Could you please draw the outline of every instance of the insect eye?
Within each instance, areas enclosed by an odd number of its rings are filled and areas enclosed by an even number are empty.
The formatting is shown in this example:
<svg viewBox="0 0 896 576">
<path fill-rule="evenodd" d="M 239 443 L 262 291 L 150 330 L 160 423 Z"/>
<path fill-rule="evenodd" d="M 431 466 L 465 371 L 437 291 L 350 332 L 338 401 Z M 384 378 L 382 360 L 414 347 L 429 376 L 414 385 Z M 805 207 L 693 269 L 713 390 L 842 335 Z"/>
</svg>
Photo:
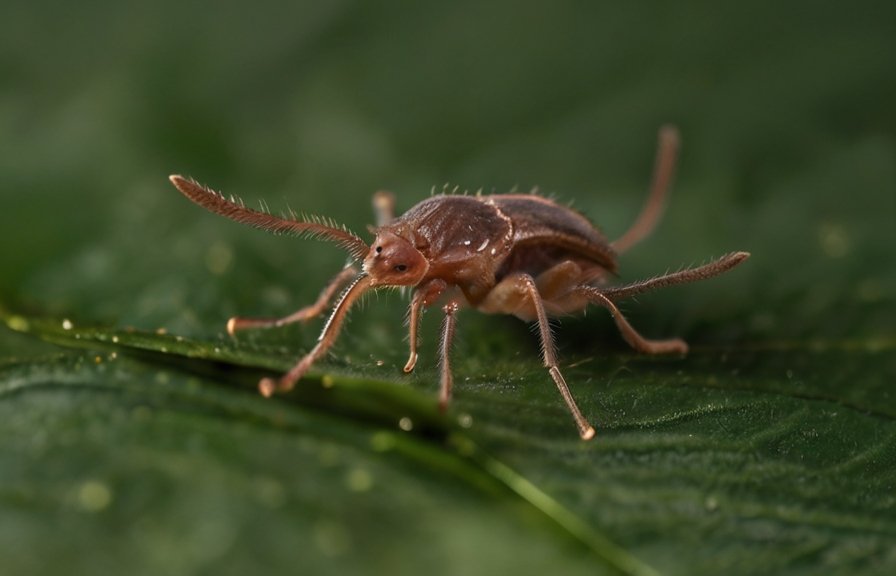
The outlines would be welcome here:
<svg viewBox="0 0 896 576">
<path fill-rule="evenodd" d="M 394 269 L 397 271 L 402 272 L 407 270 L 407 265 L 403 264 L 399 264 L 401 265 L 396 265 Z"/>
</svg>

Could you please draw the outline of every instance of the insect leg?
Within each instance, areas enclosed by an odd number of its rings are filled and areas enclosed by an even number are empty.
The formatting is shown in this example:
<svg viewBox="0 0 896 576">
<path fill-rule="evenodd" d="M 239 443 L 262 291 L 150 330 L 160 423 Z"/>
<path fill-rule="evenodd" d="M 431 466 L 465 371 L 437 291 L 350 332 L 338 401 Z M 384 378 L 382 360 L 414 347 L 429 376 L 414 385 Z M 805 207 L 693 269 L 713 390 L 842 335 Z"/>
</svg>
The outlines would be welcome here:
<svg viewBox="0 0 896 576">
<path fill-rule="evenodd" d="M 421 315 L 423 308 L 430 306 L 442 293 L 448 285 L 443 280 L 435 279 L 416 289 L 415 290 L 408 311 L 409 341 L 409 357 L 407 362 L 403 369 L 406 374 L 412 372 L 416 364 L 417 357 L 418 332 Z"/>
<path fill-rule="evenodd" d="M 593 287 L 580 287 L 589 289 L 583 291 L 590 301 L 607 309 L 608 310 L 626 342 L 637 351 L 648 354 L 680 353 L 685 354 L 688 350 L 688 346 L 682 339 L 650 340 L 645 338 L 638 333 L 626 319 L 618 308 L 609 298 Z"/>
<path fill-rule="evenodd" d="M 583 416 L 570 392 L 567 384 L 559 369 L 554 342 L 544 304 L 544 299 L 539 290 L 539 284 L 529 274 L 517 273 L 505 277 L 495 286 L 477 306 L 482 312 L 512 314 L 526 321 L 536 320 L 539 331 L 544 365 L 549 372 L 574 419 L 582 439 L 588 440 L 595 435 L 594 429 Z M 552 269 L 540 276 L 543 286 L 548 287 L 556 280 L 564 278 L 573 267 L 561 264 L 556 271 Z M 558 288 L 562 282 L 557 282 L 558 285 L 550 288 Z"/>
<path fill-rule="evenodd" d="M 288 316 L 280 318 L 244 318 L 236 317 L 230 318 L 227 324 L 227 333 L 233 335 L 236 331 L 253 328 L 266 328 L 277 327 L 296 322 L 308 320 L 322 314 L 330 301 L 336 293 L 346 282 L 357 274 L 357 270 L 352 266 L 347 266 L 327 284 L 314 303 L 299 310 Z"/>
<path fill-rule="evenodd" d="M 453 381 L 453 377 L 450 366 L 450 350 L 452 341 L 455 333 L 456 321 L 456 313 L 459 308 L 459 304 L 453 300 L 443 307 L 444 316 L 440 347 L 440 382 L 439 405 L 441 411 L 445 411 L 451 396 Z"/>
<path fill-rule="evenodd" d="M 633 225 L 619 238 L 611 244 L 616 253 L 623 253 L 649 235 L 656 226 L 663 212 L 665 199 L 673 177 L 677 160 L 679 144 L 679 136 L 677 128 L 673 126 L 662 126 L 659 132 L 656 158 L 650 192 L 641 212 Z"/>
<path fill-rule="evenodd" d="M 395 196 L 391 192 L 382 190 L 375 193 L 372 200 L 377 226 L 383 226 L 392 222 L 394 219 Z"/>
<path fill-rule="evenodd" d="M 409 357 L 403 369 L 404 373 L 409 373 L 413 371 L 417 361 L 418 356 L 417 351 L 419 323 L 423 305 L 423 299 L 422 294 L 419 290 L 414 292 L 409 308 L 408 315 L 409 339 Z"/>
<path fill-rule="evenodd" d="M 288 372 L 278 380 L 267 378 L 262 379 L 259 383 L 259 390 L 263 396 L 270 397 L 275 391 L 289 391 L 294 385 L 320 357 L 324 355 L 334 342 L 350 307 L 360 296 L 371 287 L 371 279 L 363 273 L 355 277 L 355 279 L 343 293 L 326 323 L 315 347 L 305 356 Z"/>
<path fill-rule="evenodd" d="M 516 278 L 534 306 L 541 339 L 544 365 L 548 368 L 549 372 L 574 419 L 582 440 L 589 440 L 595 435 L 595 431 L 582 414 L 570 392 L 567 384 L 559 369 L 553 337 L 543 303 L 542 298 L 538 291 L 535 280 L 529 274 L 519 274 Z"/>
</svg>

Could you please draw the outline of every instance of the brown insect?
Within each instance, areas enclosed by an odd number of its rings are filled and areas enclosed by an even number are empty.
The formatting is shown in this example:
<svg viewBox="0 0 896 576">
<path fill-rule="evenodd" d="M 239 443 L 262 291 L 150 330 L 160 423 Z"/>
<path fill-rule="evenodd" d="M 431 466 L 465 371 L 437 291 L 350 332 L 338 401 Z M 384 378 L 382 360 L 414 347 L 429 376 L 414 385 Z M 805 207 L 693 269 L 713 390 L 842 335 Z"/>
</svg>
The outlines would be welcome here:
<svg viewBox="0 0 896 576">
<path fill-rule="evenodd" d="M 419 203 L 398 218 L 393 215 L 394 197 L 388 192 L 378 192 L 373 199 L 378 225 L 370 231 L 376 235 L 370 247 L 359 237 L 329 220 L 278 216 L 246 208 L 241 201 L 226 197 L 176 174 L 169 179 L 187 198 L 212 212 L 273 233 L 315 237 L 338 244 L 362 265 L 360 272 L 353 263 L 337 274 L 323 290 L 316 302 L 288 316 L 275 319 L 231 318 L 226 326 L 229 334 L 248 328 L 268 328 L 321 316 L 339 290 L 344 286 L 314 348 L 280 379 L 262 378 L 258 387 L 264 396 L 290 389 L 333 344 L 351 306 L 367 291 L 384 287 L 414 287 L 408 313 L 410 354 L 403 371 L 412 372 L 417 360 L 417 333 L 422 310 L 444 299 L 440 349 L 441 363 L 439 404 L 443 410 L 448 406 L 453 384 L 449 355 L 459 309 L 466 305 L 487 313 L 511 314 L 538 325 L 544 365 L 561 393 L 583 439 L 590 439 L 596 433 L 578 408 L 560 371 L 549 318 L 583 311 L 590 303 L 608 309 L 624 339 L 635 349 L 646 354 L 687 353 L 688 347 L 682 339 L 650 340 L 640 335 L 623 316 L 614 302 L 656 288 L 710 278 L 732 268 L 750 256 L 747 252 L 733 252 L 705 265 L 621 286 L 607 286 L 605 282 L 617 272 L 617 256 L 647 236 L 658 222 L 675 165 L 679 141 L 676 129 L 664 126 L 660 133 L 651 191 L 639 217 L 626 233 L 611 243 L 581 214 L 535 194 L 474 195 L 435 195 Z"/>
</svg>

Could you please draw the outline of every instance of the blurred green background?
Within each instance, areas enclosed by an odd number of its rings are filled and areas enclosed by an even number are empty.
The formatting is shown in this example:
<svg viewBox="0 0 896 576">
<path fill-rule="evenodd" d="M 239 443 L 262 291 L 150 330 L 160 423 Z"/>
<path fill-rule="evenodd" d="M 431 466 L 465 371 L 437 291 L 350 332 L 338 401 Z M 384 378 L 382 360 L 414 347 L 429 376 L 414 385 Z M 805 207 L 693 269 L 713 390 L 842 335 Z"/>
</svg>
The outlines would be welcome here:
<svg viewBox="0 0 896 576">
<path fill-rule="evenodd" d="M 621 259 L 621 279 L 634 280 L 740 249 L 754 256 L 727 277 L 626 302 L 628 317 L 646 336 L 684 336 L 695 350 L 687 359 L 643 359 L 629 352 L 602 313 L 564 322 L 557 331 L 564 369 L 582 408 L 601 430 L 595 442 L 582 445 L 539 362 L 533 334 L 517 320 L 462 313 L 456 349 L 457 413 L 474 416 L 468 436 L 637 561 L 662 573 L 891 573 L 896 567 L 896 395 L 896 248 L 896 7 L 886 2 L 711 3 L 471 2 L 115 3 L 13 2 L 0 7 L 0 311 L 13 329 L 0 329 L 0 553 L 8 574 L 206 574 L 393 571 L 398 573 L 595 572 L 612 569 L 600 546 L 584 544 L 529 509 L 538 505 L 489 487 L 444 462 L 480 469 L 449 443 L 409 434 L 416 456 L 384 456 L 369 439 L 383 425 L 332 414 L 340 407 L 262 400 L 231 383 L 240 367 L 284 366 L 314 343 L 320 323 L 228 340 L 221 335 L 229 315 L 282 315 L 311 300 L 345 259 L 337 247 L 271 236 L 217 218 L 189 204 L 166 182 L 169 173 L 182 173 L 247 201 L 333 217 L 361 234 L 371 221 L 370 194 L 380 188 L 393 190 L 402 211 L 445 184 L 497 192 L 536 187 L 585 213 L 613 238 L 626 230 L 644 200 L 659 125 L 678 124 L 684 141 L 678 175 L 666 217 L 654 236 Z M 405 299 L 383 292 L 354 315 L 324 372 L 393 386 L 423 403 L 435 399 L 437 313 L 424 318 L 424 353 L 414 377 L 402 377 Z M 40 317 L 149 333 L 159 330 L 237 352 L 232 361 L 171 365 L 164 341 L 151 341 L 154 357 L 59 348 L 17 332 Z"/>
</svg>

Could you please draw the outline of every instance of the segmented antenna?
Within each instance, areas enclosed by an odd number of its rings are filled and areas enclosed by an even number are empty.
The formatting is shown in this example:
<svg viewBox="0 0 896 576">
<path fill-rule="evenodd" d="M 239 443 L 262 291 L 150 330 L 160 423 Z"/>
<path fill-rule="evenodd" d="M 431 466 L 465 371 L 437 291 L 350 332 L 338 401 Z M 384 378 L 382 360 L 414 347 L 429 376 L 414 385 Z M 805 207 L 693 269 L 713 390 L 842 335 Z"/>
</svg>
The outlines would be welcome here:
<svg viewBox="0 0 896 576">
<path fill-rule="evenodd" d="M 214 213 L 244 224 L 276 234 L 282 234 L 319 239 L 333 242 L 350 253 L 352 257 L 359 261 L 363 259 L 369 249 L 366 243 L 352 232 L 330 220 L 316 217 L 298 219 L 290 209 L 293 219 L 280 218 L 265 211 L 259 211 L 247 208 L 239 199 L 228 199 L 218 192 L 178 175 L 171 175 L 169 179 L 175 187 L 191 201 Z"/>
</svg>

